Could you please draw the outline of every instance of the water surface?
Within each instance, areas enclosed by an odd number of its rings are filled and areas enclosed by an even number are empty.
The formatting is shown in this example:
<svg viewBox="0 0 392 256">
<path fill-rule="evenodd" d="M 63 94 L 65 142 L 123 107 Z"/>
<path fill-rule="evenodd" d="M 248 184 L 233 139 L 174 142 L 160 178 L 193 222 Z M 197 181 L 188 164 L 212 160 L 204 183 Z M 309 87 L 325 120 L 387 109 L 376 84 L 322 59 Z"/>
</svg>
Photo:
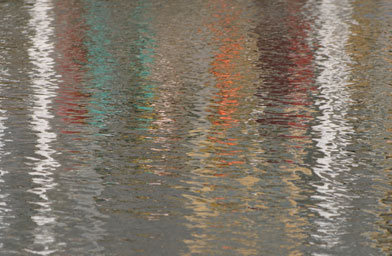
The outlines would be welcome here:
<svg viewBox="0 0 392 256">
<path fill-rule="evenodd" d="M 2 0 L 0 8 L 0 255 L 392 255 L 392 172 L 391 44 L 392 4 L 387 0 L 234 0 L 158 1 L 50 0 L 18 1 Z"/>
</svg>

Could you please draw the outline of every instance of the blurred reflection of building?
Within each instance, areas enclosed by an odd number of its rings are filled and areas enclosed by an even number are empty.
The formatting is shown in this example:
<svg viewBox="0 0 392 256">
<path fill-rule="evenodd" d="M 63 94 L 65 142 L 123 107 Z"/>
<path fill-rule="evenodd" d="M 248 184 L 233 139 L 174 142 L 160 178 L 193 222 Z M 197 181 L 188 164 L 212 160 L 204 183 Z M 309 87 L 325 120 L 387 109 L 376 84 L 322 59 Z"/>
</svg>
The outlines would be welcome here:
<svg viewBox="0 0 392 256">
<path fill-rule="evenodd" d="M 114 98 L 112 94 L 116 65 L 116 61 L 111 52 L 111 22 L 109 4 L 104 1 L 94 1 L 86 0 L 86 13 L 84 14 L 86 25 L 89 29 L 85 32 L 86 39 L 84 42 L 88 54 L 85 79 L 87 82 L 85 89 L 89 94 L 90 100 L 88 107 L 89 115 L 88 123 L 94 127 L 105 130 L 110 122 L 109 117 L 114 114 L 115 109 Z"/>
<path fill-rule="evenodd" d="M 57 93 L 54 106 L 56 115 L 56 126 L 58 133 L 57 149 L 63 154 L 58 158 L 62 166 L 59 176 L 61 181 L 61 187 L 65 196 L 62 202 L 68 206 L 72 205 L 72 209 L 63 210 L 64 205 L 56 204 L 58 211 L 65 211 L 67 214 L 59 214 L 58 218 L 63 224 L 60 230 L 63 245 L 68 253 L 75 253 L 82 248 L 92 253 L 100 253 L 103 249 L 98 242 L 105 232 L 103 228 L 103 216 L 97 209 L 95 198 L 103 192 L 102 180 L 95 170 L 99 163 L 93 153 L 92 146 L 98 151 L 95 134 L 102 124 L 106 113 L 98 111 L 100 107 L 104 108 L 100 96 L 107 94 L 101 91 L 102 83 L 108 84 L 110 68 L 103 63 L 107 53 L 105 48 L 107 27 L 104 19 L 110 19 L 108 7 L 98 1 L 70 1 L 54 1 L 56 42 L 56 70 L 59 75 Z M 85 179 L 90 181 L 81 185 L 80 181 Z M 83 216 L 69 221 L 71 216 Z M 95 22 L 96 18 L 103 23 Z"/>
<path fill-rule="evenodd" d="M 61 2 L 56 2 L 55 8 L 56 18 L 56 48 L 61 57 L 56 59 L 58 73 L 61 77 L 61 82 L 59 83 L 58 96 L 55 98 L 58 105 L 57 115 L 61 116 L 63 123 L 62 133 L 70 134 L 75 133 L 80 133 L 76 124 L 85 125 L 88 111 L 86 107 L 86 101 L 88 96 L 83 90 L 85 71 L 84 66 L 87 62 L 87 52 L 84 43 L 86 28 L 83 18 L 84 11 L 83 6 L 80 2 L 72 1 L 63 1 Z"/>
<path fill-rule="evenodd" d="M 389 255 L 392 250 L 392 227 L 391 223 L 392 209 L 391 199 L 392 195 L 390 187 L 392 183 L 391 171 L 392 167 L 391 157 L 392 147 L 391 96 L 390 89 L 392 76 L 391 39 L 390 26 L 392 19 L 392 2 L 386 1 L 354 0 L 353 5 L 353 21 L 351 27 L 352 31 L 347 48 L 352 57 L 353 62 L 351 66 L 352 70 L 350 91 L 353 102 L 351 109 L 353 123 L 355 128 L 356 148 L 361 148 L 355 158 L 356 168 L 368 181 L 369 187 L 361 186 L 361 199 L 367 203 L 358 202 L 361 211 L 369 215 L 369 217 L 363 217 L 360 231 L 363 237 L 371 238 L 373 247 L 385 255 Z"/>
<path fill-rule="evenodd" d="M 313 175 L 307 160 L 311 151 L 312 143 L 310 133 L 310 124 L 314 118 L 315 109 L 313 95 L 316 91 L 314 83 L 315 78 L 314 67 L 314 49 L 309 40 L 313 20 L 308 15 L 304 9 L 306 1 L 287 1 L 280 3 L 269 3 L 269 7 L 273 12 L 264 14 L 263 20 L 258 27 L 261 75 L 264 83 L 259 87 L 257 95 L 260 99 L 260 104 L 264 105 L 264 110 L 257 120 L 261 126 L 260 131 L 263 141 L 262 147 L 266 153 L 266 169 L 270 172 L 277 172 L 282 171 L 282 181 L 285 185 L 284 191 L 287 195 L 287 200 L 291 207 L 280 211 L 277 218 L 284 224 L 284 230 L 273 232 L 282 232 L 283 247 L 289 255 L 302 255 L 308 236 L 309 219 L 304 216 L 309 215 L 302 202 L 307 199 L 309 192 L 302 177 Z"/>
<path fill-rule="evenodd" d="M 252 165 L 249 159 L 256 155 L 257 150 L 253 141 L 247 118 L 251 113 L 253 107 L 254 81 L 258 79 L 252 61 L 257 51 L 254 39 L 249 37 L 248 32 L 252 24 L 247 23 L 245 11 L 248 3 L 240 3 L 236 1 L 229 1 L 213 0 L 202 6 L 200 11 L 205 15 L 204 24 L 200 24 L 199 36 L 206 39 L 210 55 L 203 55 L 204 61 L 210 61 L 209 72 L 209 79 L 204 82 L 204 94 L 198 94 L 203 103 L 199 105 L 200 109 L 196 114 L 200 117 L 195 119 L 193 129 L 189 131 L 192 150 L 188 153 L 189 163 L 192 167 L 190 180 L 186 181 L 191 187 L 191 192 L 183 195 L 188 201 L 188 207 L 193 211 L 187 217 L 192 238 L 184 241 L 189 245 L 190 254 L 213 254 L 220 251 L 234 252 L 243 255 L 252 255 L 257 253 L 258 241 L 257 234 L 254 230 L 246 228 L 248 223 L 253 222 L 241 213 L 263 208 L 260 201 L 254 199 L 251 193 L 253 186 L 260 180 L 256 177 L 259 171 L 256 166 Z"/>
<path fill-rule="evenodd" d="M 392 24 L 392 2 L 385 0 L 380 3 L 376 11 L 382 18 L 380 22 L 381 31 L 377 41 L 380 46 L 376 48 L 381 50 L 382 53 L 380 57 L 384 60 L 385 65 L 381 65 L 382 69 L 378 73 L 382 82 L 380 83 L 383 87 L 383 91 L 382 96 L 387 97 L 386 104 L 383 106 L 388 110 L 387 118 L 384 120 L 385 124 L 384 124 L 388 138 L 387 144 L 384 152 L 385 156 L 385 160 L 383 164 L 385 174 L 387 178 L 387 184 L 388 190 L 384 192 L 384 197 L 379 201 L 382 206 L 383 212 L 378 214 L 379 216 L 379 224 L 381 232 L 376 236 L 375 236 L 377 243 L 376 247 L 381 249 L 386 254 L 392 252 L 392 171 L 392 107 L 390 103 L 392 100 L 392 93 L 390 93 L 392 77 L 392 35 L 390 29 L 390 24 Z M 385 139 L 382 143 L 385 145 Z"/>
<path fill-rule="evenodd" d="M 58 135 L 61 142 L 57 150 L 61 151 L 63 155 L 68 155 L 69 161 L 62 163 L 64 170 L 75 170 L 81 167 L 85 161 L 86 157 L 81 146 L 87 126 L 88 111 L 87 107 L 89 98 L 87 93 L 84 91 L 86 71 L 84 67 L 87 62 L 87 50 L 84 44 L 86 30 L 87 30 L 83 15 L 85 11 L 81 2 L 73 1 L 61 1 L 55 3 L 54 8 L 56 26 L 55 27 L 56 39 L 55 44 L 57 53 L 56 62 L 56 71 L 59 76 L 57 94 L 54 103 L 57 120 L 55 125 L 59 133 Z"/>
</svg>

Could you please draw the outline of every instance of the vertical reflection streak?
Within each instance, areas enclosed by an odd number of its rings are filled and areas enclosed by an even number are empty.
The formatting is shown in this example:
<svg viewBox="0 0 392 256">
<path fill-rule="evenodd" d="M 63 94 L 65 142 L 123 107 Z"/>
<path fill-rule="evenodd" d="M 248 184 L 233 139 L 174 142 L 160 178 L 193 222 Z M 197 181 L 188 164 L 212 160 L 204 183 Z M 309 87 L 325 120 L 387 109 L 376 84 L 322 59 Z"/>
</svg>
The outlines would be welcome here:
<svg viewBox="0 0 392 256">
<path fill-rule="evenodd" d="M 391 182 L 392 158 L 392 134 L 391 103 L 392 59 L 391 34 L 392 14 L 392 2 L 388 0 L 373 1 L 365 0 L 353 0 L 353 19 L 348 50 L 352 57 L 353 62 L 351 66 L 352 70 L 350 92 L 353 103 L 350 110 L 350 117 L 356 132 L 354 136 L 356 143 L 354 150 L 359 153 L 354 155 L 357 165 L 355 169 L 359 177 L 360 197 L 356 200 L 356 205 L 360 206 L 360 215 L 355 218 L 367 219 L 354 231 L 370 242 L 372 248 L 375 252 L 366 255 L 389 255 L 392 251 L 392 204 Z"/>
<path fill-rule="evenodd" d="M 79 247 L 74 248 L 70 244 L 69 251 L 77 253 L 80 248 L 92 255 L 100 255 L 104 249 L 99 242 L 105 234 L 104 223 L 103 219 L 107 216 L 98 212 L 96 199 L 101 195 L 103 189 L 101 176 L 95 170 L 102 165 L 102 157 L 94 157 L 94 152 L 100 152 L 99 140 L 100 130 L 106 128 L 106 119 L 112 109 L 109 85 L 113 78 L 113 59 L 107 49 L 111 42 L 107 36 L 108 27 L 107 25 L 110 18 L 110 9 L 106 2 L 85 0 L 72 3 L 67 2 L 56 5 L 66 12 L 63 21 L 67 32 L 63 39 L 62 49 L 63 57 L 60 61 L 64 83 L 60 84 L 60 89 L 67 89 L 59 92 L 63 98 L 59 100 L 61 108 L 68 111 L 59 114 L 64 116 L 65 126 L 73 130 L 63 130 L 64 136 L 74 140 L 75 149 L 68 152 L 76 161 L 69 167 L 73 172 L 61 174 L 61 178 L 70 181 L 68 192 L 68 198 L 74 203 L 72 210 L 77 224 L 74 228 L 77 235 L 72 242 Z M 66 86 L 75 86 L 70 90 Z M 80 85 L 79 89 L 74 85 Z"/>
<path fill-rule="evenodd" d="M 309 235 L 305 230 L 309 225 L 309 221 L 302 215 L 304 210 L 300 202 L 306 198 L 302 195 L 308 191 L 301 185 L 301 175 L 311 176 L 311 171 L 305 163 L 305 157 L 311 145 L 311 139 L 308 133 L 309 129 L 309 124 L 312 120 L 312 113 L 314 110 L 314 103 L 310 93 L 314 90 L 313 81 L 315 75 L 313 66 L 314 56 L 311 45 L 307 40 L 309 37 L 309 28 L 313 20 L 307 20 L 306 16 L 303 12 L 303 4 L 299 1 L 290 1 L 287 7 L 288 16 L 286 25 L 289 31 L 289 38 L 287 43 L 288 55 L 282 62 L 287 61 L 291 64 L 287 67 L 287 81 L 284 81 L 288 88 L 284 95 L 287 99 L 284 105 L 283 113 L 272 111 L 276 119 L 284 120 L 283 124 L 287 125 L 288 128 L 286 132 L 277 136 L 277 139 L 285 138 L 284 146 L 290 154 L 282 163 L 281 168 L 288 174 L 281 179 L 286 185 L 289 202 L 291 206 L 288 210 L 288 214 L 283 214 L 279 218 L 284 224 L 284 232 L 287 234 L 288 244 L 281 247 L 286 247 L 290 256 L 299 255 L 303 255 L 301 249 Z M 281 101 L 281 96 L 276 98 Z"/>
<path fill-rule="evenodd" d="M 190 131 L 192 148 L 188 155 L 193 166 L 191 173 L 191 180 L 187 181 L 191 188 L 192 193 L 184 194 L 193 213 L 187 217 L 193 238 L 185 241 L 192 255 L 196 254 L 209 255 L 218 253 L 229 254 L 253 255 L 257 254 L 258 240 L 258 231 L 248 227 L 255 222 L 251 217 L 253 211 L 257 211 L 263 207 L 250 191 L 255 190 L 257 186 L 259 170 L 249 162 L 250 156 L 254 157 L 257 146 L 249 145 L 249 137 L 253 136 L 252 128 L 243 118 L 250 115 L 253 106 L 254 82 L 258 77 L 251 62 L 257 43 L 248 37 L 248 26 L 243 26 L 247 9 L 243 5 L 236 1 L 212 0 L 206 3 L 205 7 L 209 15 L 205 27 L 206 37 L 211 48 L 209 74 L 211 85 L 203 94 L 199 94 L 207 104 L 204 105 L 194 128 Z"/>
<path fill-rule="evenodd" d="M 383 33 L 377 39 L 379 46 L 382 50 L 382 57 L 384 61 L 384 65 L 375 69 L 375 74 L 382 74 L 379 79 L 381 78 L 383 82 L 379 82 L 383 87 L 385 94 L 379 93 L 385 97 L 389 97 L 386 101 L 383 109 L 387 110 L 387 117 L 383 124 L 387 132 L 387 136 L 384 136 L 380 146 L 387 144 L 384 152 L 387 154 L 383 163 L 384 171 L 387 175 L 386 184 L 388 188 L 384 192 L 383 197 L 379 199 L 379 203 L 383 210 L 378 215 L 378 224 L 380 232 L 373 236 L 375 247 L 380 249 L 386 255 L 392 252 L 392 173 L 392 107 L 390 103 L 392 102 L 392 94 L 389 93 L 392 87 L 392 81 L 391 77 L 392 71 L 392 32 L 391 28 L 392 20 L 392 3 L 387 0 L 382 0 L 378 10 L 380 16 L 385 18 L 382 22 Z M 390 137 L 386 144 L 385 142 L 385 137 Z M 377 143 L 374 147 L 378 147 Z M 385 74 L 389 74 L 386 77 Z M 383 70 L 378 70 L 380 68 Z"/>
<path fill-rule="evenodd" d="M 3 169 L 1 164 L 0 166 L 0 249 L 4 247 L 3 238 L 3 232 L 8 226 L 8 225 L 5 221 L 5 219 L 8 215 L 11 210 L 7 204 L 6 199 L 9 195 L 3 192 L 2 191 L 2 185 L 6 181 L 4 181 L 3 177 L 9 172 Z M 6 152 L 4 152 L 4 135 L 6 128 L 4 124 L 5 120 L 6 122 L 7 116 L 6 118 L 7 111 L 5 110 L 0 109 L 0 164 L 6 155 Z M 0 71 L 0 86 L 2 86 L 2 76 L 7 72 L 6 69 L 4 71 Z M 2 102 L 0 100 L 0 106 Z"/>
<path fill-rule="evenodd" d="M 114 109 L 113 107 L 110 83 L 114 80 L 115 61 L 109 49 L 111 43 L 108 24 L 110 19 L 109 7 L 108 4 L 103 1 L 93 1 L 87 0 L 86 3 L 89 6 L 86 19 L 87 24 L 90 28 L 87 33 L 91 41 L 87 43 L 87 47 L 89 55 L 88 62 L 88 67 L 90 68 L 91 82 L 90 88 L 92 93 L 91 98 L 92 98 L 91 105 L 89 109 L 91 116 L 90 124 L 101 129 L 106 128 L 107 124 L 105 123 L 109 115 L 113 113 Z"/>
<path fill-rule="evenodd" d="M 41 255 L 49 255 L 56 251 L 52 248 L 55 241 L 55 235 L 53 229 L 56 222 L 56 218 L 52 212 L 51 201 L 48 195 L 49 191 L 58 186 L 53 177 L 53 172 L 60 164 L 52 157 L 55 152 L 50 146 L 56 139 L 56 135 L 52 130 L 49 120 L 54 117 L 50 112 L 53 97 L 55 96 L 54 90 L 56 87 L 52 80 L 55 75 L 54 66 L 54 61 L 52 57 L 54 50 L 54 45 L 51 41 L 51 37 L 54 35 L 53 20 L 51 13 L 53 8 L 51 0 L 37 0 L 34 4 L 30 11 L 31 18 L 29 24 L 32 29 L 34 34 L 31 39 L 31 46 L 28 51 L 29 57 L 31 62 L 34 66 L 34 70 L 31 74 L 32 84 L 32 88 L 34 92 L 33 99 L 31 129 L 36 132 L 37 140 L 36 148 L 35 152 L 38 157 L 32 159 L 35 163 L 32 171 L 28 172 L 32 177 L 34 187 L 28 191 L 40 198 L 35 202 L 30 203 L 39 206 L 31 219 L 37 226 L 34 231 L 34 247 L 25 250 L 31 253 Z"/>
<path fill-rule="evenodd" d="M 272 184 L 274 188 L 265 198 L 266 204 L 270 206 L 267 212 L 275 217 L 267 220 L 268 225 L 274 225 L 274 233 L 282 232 L 279 235 L 280 242 L 267 244 L 266 248 L 272 251 L 280 250 L 279 254 L 296 255 L 302 255 L 302 249 L 307 246 L 309 219 L 305 217 L 307 210 L 303 203 L 307 198 L 309 191 L 305 181 L 313 174 L 307 162 L 308 152 L 313 148 L 313 142 L 309 133 L 315 110 L 313 97 L 315 73 L 313 64 L 314 60 L 313 45 L 308 41 L 311 34 L 310 28 L 315 21 L 305 13 L 304 1 L 293 0 L 276 3 L 271 1 L 269 8 L 271 13 L 262 13 L 266 16 L 260 22 L 257 30 L 260 36 L 258 44 L 260 52 L 259 62 L 261 67 L 260 76 L 263 82 L 260 86 L 256 95 L 261 99 L 260 103 L 265 109 L 258 114 L 257 122 L 260 126 L 260 137 L 262 141 L 259 146 L 264 149 L 263 158 L 266 170 L 272 174 L 273 179 L 266 178 L 264 182 Z M 283 187 L 277 194 L 275 182 Z M 280 193 L 284 193 L 284 199 L 275 199 Z M 285 208 L 273 204 L 285 202 Z M 264 190 L 268 191 L 269 187 L 265 186 Z"/>
<path fill-rule="evenodd" d="M 88 112 L 86 108 L 86 103 L 88 95 L 82 91 L 81 84 L 85 75 L 82 64 L 87 62 L 86 52 L 83 46 L 83 36 L 86 32 L 84 22 L 80 22 L 82 14 L 84 10 L 82 4 L 77 4 L 71 1 L 62 1 L 56 3 L 55 7 L 56 11 L 56 50 L 61 54 L 61 58 L 57 59 L 58 67 L 58 73 L 62 77 L 56 99 L 59 106 L 56 111 L 56 114 L 61 117 L 62 123 L 60 127 L 61 134 L 77 134 L 82 132 L 78 128 L 82 127 L 86 124 L 86 120 Z"/>
<path fill-rule="evenodd" d="M 131 67 L 136 69 L 136 65 L 139 66 L 138 71 L 138 76 L 141 81 L 137 84 L 138 90 L 137 95 L 139 96 L 134 106 L 138 114 L 138 124 L 141 126 L 136 129 L 153 131 L 153 122 L 156 118 L 154 108 L 155 110 L 154 101 L 155 95 L 154 88 L 157 86 L 152 83 L 150 78 L 151 74 L 151 66 L 154 64 L 155 46 L 154 34 L 150 27 L 151 21 L 147 14 L 151 4 L 149 1 L 139 1 L 137 6 L 133 15 L 138 22 L 137 30 L 139 37 L 135 43 L 137 47 L 138 53 L 136 57 L 137 61 Z"/>
<path fill-rule="evenodd" d="M 2 193 L 1 187 L 0 189 L 0 249 L 3 248 L 2 235 L 3 229 L 7 228 L 7 224 L 4 219 L 8 214 L 10 210 L 6 202 L 6 199 L 9 195 Z M 6 155 L 3 149 L 4 145 L 3 138 L 6 127 L 4 126 L 4 122 L 7 118 L 5 116 L 6 111 L 2 110 L 0 110 L 0 115 L 1 113 L 0 120 L 0 163 L 2 159 L 5 155 Z M 0 166 L 0 186 L 5 182 L 3 178 L 3 176 L 7 174 L 8 172 L 2 168 Z"/>
<path fill-rule="evenodd" d="M 6 200 L 9 194 L 4 193 L 2 188 L 4 183 L 5 182 L 3 178 L 8 172 L 1 167 L 3 165 L 0 165 L 0 250 L 4 247 L 3 237 L 3 233 L 8 226 L 5 219 L 9 214 L 11 210 L 7 204 Z M 4 156 L 6 156 L 6 152 L 4 150 L 5 143 L 4 142 L 4 135 L 6 128 L 5 124 L 4 124 L 7 119 L 7 111 L 3 109 L 0 109 L 0 164 L 3 160 Z M 0 88 L 2 88 L 7 80 L 7 77 L 9 77 L 9 72 L 6 66 L 0 66 Z M 6 58 L 0 54 L 0 63 L 6 63 Z M 1 21 L 5 23 L 8 17 L 8 14 Z M 0 106 L 2 105 L 2 101 L 0 101 Z"/>
<path fill-rule="evenodd" d="M 344 213 L 350 206 L 350 197 L 347 192 L 347 188 L 344 182 L 340 181 L 339 176 L 349 172 L 354 161 L 346 149 L 349 144 L 349 136 L 353 131 L 352 126 L 346 121 L 346 117 L 350 103 L 350 96 L 346 88 L 350 71 L 348 67 L 351 60 L 345 50 L 349 36 L 349 25 L 342 19 L 342 15 L 351 16 L 352 8 L 349 1 L 323 0 L 319 6 L 319 15 L 316 22 L 319 26 L 317 38 L 320 45 L 316 53 L 316 64 L 322 69 L 317 79 L 319 86 L 319 97 L 315 103 L 319 108 L 320 114 L 316 119 L 319 124 L 312 127 L 316 146 L 323 155 L 316 159 L 316 164 L 312 170 L 321 180 L 313 185 L 318 193 L 311 197 L 318 202 L 316 207 L 312 209 L 320 216 L 320 220 L 316 221 L 318 226 L 318 234 L 313 234 L 314 238 L 322 243 L 322 247 L 331 248 L 339 244 L 341 235 L 345 232 L 343 228 L 346 220 Z"/>
</svg>

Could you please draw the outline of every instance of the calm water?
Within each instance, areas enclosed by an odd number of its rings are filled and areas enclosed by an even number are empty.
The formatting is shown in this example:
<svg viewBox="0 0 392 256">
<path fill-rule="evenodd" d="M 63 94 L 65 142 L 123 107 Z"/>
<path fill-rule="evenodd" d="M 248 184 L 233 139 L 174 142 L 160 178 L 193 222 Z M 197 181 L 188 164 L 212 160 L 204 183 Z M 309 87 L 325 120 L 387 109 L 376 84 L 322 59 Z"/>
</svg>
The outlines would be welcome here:
<svg viewBox="0 0 392 256">
<path fill-rule="evenodd" d="M 0 255 L 331 255 L 392 255 L 392 2 L 388 0 L 128 0 L 0 0 Z"/>
</svg>

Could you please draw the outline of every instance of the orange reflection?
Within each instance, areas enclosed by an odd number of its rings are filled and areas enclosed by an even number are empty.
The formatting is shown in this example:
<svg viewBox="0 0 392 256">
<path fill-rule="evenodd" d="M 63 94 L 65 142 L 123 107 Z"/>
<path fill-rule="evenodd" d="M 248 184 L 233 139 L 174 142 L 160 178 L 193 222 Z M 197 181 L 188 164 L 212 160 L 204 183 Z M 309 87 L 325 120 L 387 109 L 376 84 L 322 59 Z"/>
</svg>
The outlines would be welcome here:
<svg viewBox="0 0 392 256">
<path fill-rule="evenodd" d="M 214 43 L 218 46 L 218 50 L 213 59 L 210 70 L 216 81 L 215 86 L 218 90 L 214 98 L 214 106 L 211 111 L 209 119 L 213 126 L 212 130 L 216 131 L 209 136 L 208 140 L 219 148 L 216 154 L 222 157 L 218 161 L 219 167 L 245 164 L 243 160 L 235 160 L 231 158 L 223 159 L 226 156 L 236 156 L 243 151 L 233 149 L 238 143 L 238 139 L 229 137 L 231 136 L 227 131 L 237 125 L 239 121 L 236 116 L 238 112 L 239 102 L 242 87 L 241 82 L 242 76 L 239 71 L 238 64 L 241 52 L 244 48 L 244 37 L 240 33 L 237 23 L 240 18 L 241 10 L 233 8 L 231 1 L 219 0 L 210 1 L 210 7 L 215 11 L 213 16 L 216 22 L 207 25 L 213 36 Z"/>
<path fill-rule="evenodd" d="M 244 139 L 244 133 L 249 132 L 244 124 L 244 117 L 248 116 L 253 106 L 250 102 L 254 92 L 251 84 L 257 77 L 249 60 L 245 49 L 251 45 L 256 49 L 256 42 L 250 43 L 251 39 L 245 40 L 248 31 L 240 25 L 244 20 L 244 8 L 234 1 L 224 0 L 210 0 L 205 8 L 210 14 L 205 29 L 199 29 L 210 34 L 207 38 L 213 54 L 209 67 L 209 72 L 213 81 L 211 93 L 206 99 L 208 116 L 200 118 L 199 126 L 190 131 L 192 137 L 191 144 L 195 147 L 187 154 L 196 168 L 192 172 L 192 179 L 186 182 L 191 186 L 192 194 L 183 194 L 188 201 L 193 214 L 186 217 L 189 222 L 189 227 L 196 230 L 192 233 L 192 240 L 184 240 L 190 250 L 190 255 L 199 254 L 213 255 L 220 251 L 233 251 L 238 254 L 245 255 L 257 255 L 258 233 L 251 230 L 241 228 L 249 221 L 242 211 L 257 211 L 265 207 L 249 194 L 253 187 L 260 180 L 253 175 L 257 168 L 250 165 L 248 160 L 256 154 L 250 151 L 254 150 L 254 142 Z M 204 122 L 205 117 L 209 122 Z"/>
</svg>

